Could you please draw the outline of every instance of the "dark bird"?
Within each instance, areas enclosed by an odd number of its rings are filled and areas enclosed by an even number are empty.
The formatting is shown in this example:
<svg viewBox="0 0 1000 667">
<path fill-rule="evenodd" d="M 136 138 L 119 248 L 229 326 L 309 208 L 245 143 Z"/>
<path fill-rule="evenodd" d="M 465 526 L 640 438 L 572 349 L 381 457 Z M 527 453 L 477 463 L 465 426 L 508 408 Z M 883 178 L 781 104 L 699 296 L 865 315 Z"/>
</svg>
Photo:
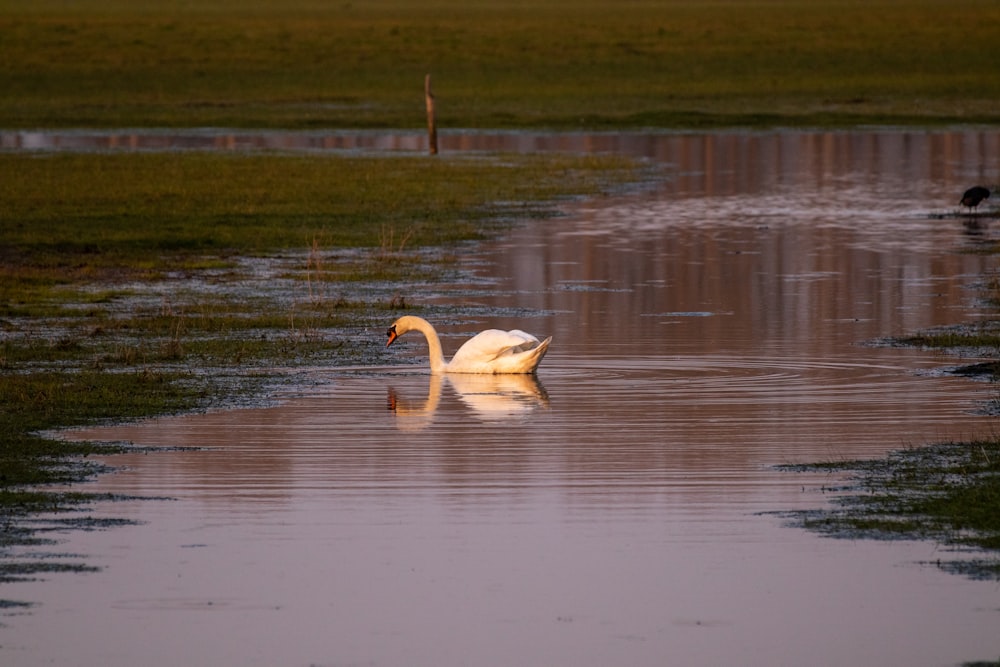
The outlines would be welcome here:
<svg viewBox="0 0 1000 667">
<path fill-rule="evenodd" d="M 990 196 L 990 190 L 981 186 L 975 186 L 967 190 L 966 190 L 961 199 L 959 204 L 969 207 L 970 210 L 978 206 L 984 199 L 988 199 Z"/>
</svg>

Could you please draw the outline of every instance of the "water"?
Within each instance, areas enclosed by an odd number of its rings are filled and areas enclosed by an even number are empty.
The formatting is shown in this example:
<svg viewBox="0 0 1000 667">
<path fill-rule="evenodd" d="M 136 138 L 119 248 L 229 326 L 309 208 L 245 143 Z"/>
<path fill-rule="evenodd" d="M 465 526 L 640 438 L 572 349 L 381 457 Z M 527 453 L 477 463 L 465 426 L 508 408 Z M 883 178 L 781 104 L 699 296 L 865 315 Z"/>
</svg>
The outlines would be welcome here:
<svg viewBox="0 0 1000 667">
<path fill-rule="evenodd" d="M 975 283 L 996 264 L 994 258 L 965 252 L 996 237 L 989 217 L 974 225 L 951 215 L 968 184 L 1000 182 L 1000 133 L 969 132 L 791 133 L 569 137 L 509 135 L 513 149 L 565 148 L 630 151 L 667 164 L 665 179 L 650 192 L 580 204 L 565 218 L 528 224 L 463 256 L 471 280 L 451 286 L 406 285 L 407 301 L 465 305 L 473 315 L 441 325 L 446 353 L 482 327 L 517 327 L 555 339 L 537 377 L 431 377 L 420 363 L 427 349 L 414 333 L 400 340 L 379 367 L 311 369 L 271 408 L 216 411 L 73 435 L 197 449 L 116 457 L 126 471 L 103 477 L 88 489 L 175 499 L 98 505 L 93 515 L 136 519 L 137 525 L 63 535 L 61 548 L 103 568 L 96 574 L 67 574 L 5 587 L 4 597 L 40 601 L 30 612 L 8 615 L 2 637 L 3 664 L 124 665 L 663 665 L 940 665 L 1000 657 L 1000 588 L 940 572 L 932 562 L 957 556 L 930 543 L 846 541 L 822 538 L 786 524 L 780 512 L 826 506 L 839 477 L 775 471 L 776 464 L 882 456 L 888 449 L 995 433 L 995 419 L 974 413 L 994 389 L 940 372 L 962 361 L 928 351 L 859 344 L 879 337 L 977 318 Z M 359 334 L 383 341 L 381 329 Z"/>
</svg>

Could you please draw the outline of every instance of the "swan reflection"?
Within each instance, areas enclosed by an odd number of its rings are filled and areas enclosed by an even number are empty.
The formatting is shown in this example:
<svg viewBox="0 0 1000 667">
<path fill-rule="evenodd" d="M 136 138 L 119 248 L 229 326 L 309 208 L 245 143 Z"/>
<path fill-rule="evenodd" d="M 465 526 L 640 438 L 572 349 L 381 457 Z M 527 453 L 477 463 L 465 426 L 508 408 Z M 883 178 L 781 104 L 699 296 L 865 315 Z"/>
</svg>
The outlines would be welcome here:
<svg viewBox="0 0 1000 667">
<path fill-rule="evenodd" d="M 463 374 L 431 374 L 429 378 L 428 396 L 422 399 L 407 398 L 391 386 L 388 391 L 387 406 L 395 415 L 397 427 L 403 430 L 421 430 L 430 425 L 442 401 L 443 385 L 447 384 L 463 405 L 467 407 L 478 420 L 489 423 L 523 420 L 538 408 L 548 406 L 548 396 L 537 377 L 530 374 L 507 375 Z"/>
</svg>

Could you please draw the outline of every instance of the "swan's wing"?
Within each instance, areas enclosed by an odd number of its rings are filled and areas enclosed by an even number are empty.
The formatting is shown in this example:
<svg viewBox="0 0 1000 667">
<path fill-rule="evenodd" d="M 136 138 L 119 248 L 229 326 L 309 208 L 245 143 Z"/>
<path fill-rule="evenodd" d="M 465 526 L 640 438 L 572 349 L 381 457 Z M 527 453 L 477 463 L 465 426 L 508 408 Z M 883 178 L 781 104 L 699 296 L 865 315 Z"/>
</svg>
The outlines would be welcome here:
<svg viewBox="0 0 1000 667">
<path fill-rule="evenodd" d="M 531 335 L 521 331 L 505 331 L 493 329 L 483 331 L 463 344 L 453 357 L 449 365 L 460 366 L 488 363 L 502 356 L 530 349 L 538 345 L 538 339 Z"/>
<path fill-rule="evenodd" d="M 520 330 L 512 330 L 508 332 L 505 332 L 511 336 L 519 338 L 524 342 L 520 345 L 516 347 L 520 350 L 525 351 L 531 349 L 537 346 L 540 342 L 538 338 L 530 334 Z"/>
</svg>

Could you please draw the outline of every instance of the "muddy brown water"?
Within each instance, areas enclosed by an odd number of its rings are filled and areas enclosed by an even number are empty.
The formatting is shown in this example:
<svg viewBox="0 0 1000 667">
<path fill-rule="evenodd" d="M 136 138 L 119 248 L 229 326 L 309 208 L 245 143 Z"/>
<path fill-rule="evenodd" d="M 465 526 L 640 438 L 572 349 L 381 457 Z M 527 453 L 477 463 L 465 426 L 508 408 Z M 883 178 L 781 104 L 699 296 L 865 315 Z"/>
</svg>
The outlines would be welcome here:
<svg viewBox="0 0 1000 667">
<path fill-rule="evenodd" d="M 643 155 L 667 165 L 664 180 L 649 192 L 576 204 L 562 218 L 529 224 L 462 256 L 471 279 L 461 285 L 405 287 L 408 301 L 466 305 L 493 316 L 457 318 L 441 326 L 446 353 L 482 327 L 516 327 L 555 337 L 537 377 L 431 377 L 422 364 L 426 346 L 411 333 L 374 368 L 313 368 L 271 408 L 217 411 L 76 433 L 71 436 L 200 449 L 116 456 L 124 471 L 102 477 L 87 489 L 175 499 L 98 505 L 93 515 L 136 519 L 138 525 L 63 534 L 60 548 L 102 568 L 98 573 L 49 575 L 46 580 L 5 586 L 3 597 L 39 601 L 34 609 L 5 616 L 1 653 L 4 664 L 119 665 L 720 665 L 941 665 L 1000 657 L 1000 589 L 939 571 L 932 562 L 960 556 L 929 543 L 834 540 L 789 527 L 781 512 L 827 506 L 840 477 L 775 470 L 777 464 L 882 456 L 888 449 L 996 433 L 996 419 L 975 413 L 978 403 L 995 398 L 994 388 L 941 372 L 964 361 L 934 352 L 863 344 L 877 338 L 978 318 L 976 285 L 997 261 L 968 251 L 996 237 L 996 222 L 957 217 L 959 195 L 968 185 L 1000 183 L 1000 132 L 961 131 L 719 133 L 706 135 L 456 135 L 449 150 L 614 150 Z M 362 333 L 382 343 L 382 329 Z"/>
</svg>

